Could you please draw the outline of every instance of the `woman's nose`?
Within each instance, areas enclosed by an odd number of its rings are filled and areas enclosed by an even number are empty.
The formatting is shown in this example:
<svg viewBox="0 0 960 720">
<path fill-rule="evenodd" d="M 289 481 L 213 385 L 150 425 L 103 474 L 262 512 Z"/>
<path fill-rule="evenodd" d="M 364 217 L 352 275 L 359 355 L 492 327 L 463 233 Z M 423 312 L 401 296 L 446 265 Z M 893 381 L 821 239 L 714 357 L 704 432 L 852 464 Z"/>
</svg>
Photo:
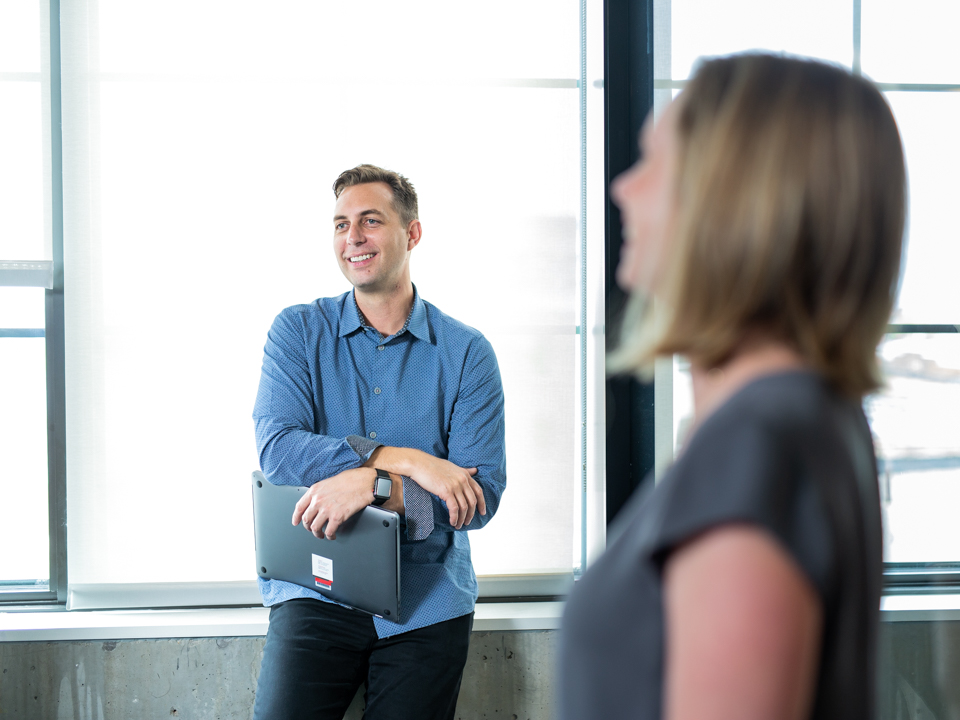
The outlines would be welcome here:
<svg viewBox="0 0 960 720">
<path fill-rule="evenodd" d="M 611 183 L 611 196 L 615 204 L 621 207 L 630 193 L 630 189 L 637 177 L 636 166 L 632 166 L 631 168 L 617 176 Z"/>
</svg>

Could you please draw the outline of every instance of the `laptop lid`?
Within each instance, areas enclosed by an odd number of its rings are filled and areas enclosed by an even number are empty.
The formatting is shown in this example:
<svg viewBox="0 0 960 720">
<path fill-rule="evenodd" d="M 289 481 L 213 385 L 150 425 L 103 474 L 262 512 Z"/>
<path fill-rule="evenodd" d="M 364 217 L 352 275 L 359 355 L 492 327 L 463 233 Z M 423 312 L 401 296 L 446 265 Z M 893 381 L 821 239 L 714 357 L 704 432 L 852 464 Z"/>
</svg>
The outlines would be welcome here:
<svg viewBox="0 0 960 720">
<path fill-rule="evenodd" d="M 369 505 L 340 526 L 335 540 L 319 539 L 301 525 L 293 526 L 291 520 L 296 504 L 308 487 L 272 485 L 259 470 L 252 474 L 252 481 L 257 572 L 261 578 L 290 582 L 320 593 L 331 600 L 396 622 L 400 622 L 400 519 L 397 513 Z"/>
</svg>

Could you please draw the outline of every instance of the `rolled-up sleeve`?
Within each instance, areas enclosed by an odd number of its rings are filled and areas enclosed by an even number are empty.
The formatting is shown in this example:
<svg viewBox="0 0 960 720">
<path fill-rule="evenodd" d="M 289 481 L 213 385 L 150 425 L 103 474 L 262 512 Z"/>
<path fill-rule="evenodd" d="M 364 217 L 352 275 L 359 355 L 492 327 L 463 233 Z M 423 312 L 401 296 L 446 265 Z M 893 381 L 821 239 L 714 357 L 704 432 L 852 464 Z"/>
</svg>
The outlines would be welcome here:
<svg viewBox="0 0 960 720">
<path fill-rule="evenodd" d="M 410 478 L 406 476 L 402 476 L 404 492 L 404 508 L 407 539 L 415 541 L 425 539 L 432 533 L 435 527 L 434 518 L 434 502 L 436 498 Z"/>
</svg>

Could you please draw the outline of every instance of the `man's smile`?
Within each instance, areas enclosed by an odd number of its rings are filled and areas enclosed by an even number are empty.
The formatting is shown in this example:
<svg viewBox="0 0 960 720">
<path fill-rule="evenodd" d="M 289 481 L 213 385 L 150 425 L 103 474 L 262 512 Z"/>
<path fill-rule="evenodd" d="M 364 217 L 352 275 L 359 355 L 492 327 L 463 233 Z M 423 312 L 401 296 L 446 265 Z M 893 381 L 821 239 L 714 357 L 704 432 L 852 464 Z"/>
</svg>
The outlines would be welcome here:
<svg viewBox="0 0 960 720">
<path fill-rule="evenodd" d="M 361 263 L 371 258 L 373 258 L 376 253 L 370 253 L 356 256 L 347 259 L 352 264 Z"/>
</svg>

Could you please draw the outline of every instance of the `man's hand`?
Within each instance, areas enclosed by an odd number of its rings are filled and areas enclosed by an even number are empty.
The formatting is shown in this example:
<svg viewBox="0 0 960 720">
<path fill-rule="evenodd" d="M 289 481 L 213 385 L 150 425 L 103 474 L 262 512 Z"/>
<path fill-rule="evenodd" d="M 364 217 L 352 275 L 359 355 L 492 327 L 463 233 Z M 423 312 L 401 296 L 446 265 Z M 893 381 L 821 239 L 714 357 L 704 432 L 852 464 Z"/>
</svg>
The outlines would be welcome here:
<svg viewBox="0 0 960 720">
<path fill-rule="evenodd" d="M 379 446 L 365 463 L 364 468 L 377 467 L 407 476 L 420 486 L 445 502 L 449 512 L 449 523 L 457 530 L 472 521 L 478 509 L 481 515 L 486 515 L 486 506 L 482 488 L 473 477 L 477 472 L 477 468 L 463 468 L 449 461 L 416 449 Z"/>
<path fill-rule="evenodd" d="M 337 530 L 342 523 L 371 503 L 373 498 L 372 491 L 376 473 L 368 468 L 362 467 L 348 470 L 316 483 L 301 497 L 296 506 L 292 518 L 292 524 L 296 525 L 302 522 L 305 528 L 310 531 L 318 538 L 335 539 Z"/>
<path fill-rule="evenodd" d="M 477 472 L 477 468 L 462 468 L 447 460 L 435 457 L 424 453 L 421 461 L 423 465 L 421 471 L 411 478 L 429 492 L 437 496 L 447 504 L 450 524 L 457 529 L 471 522 L 477 509 L 483 515 L 487 514 L 483 490 L 473 477 Z"/>
</svg>

